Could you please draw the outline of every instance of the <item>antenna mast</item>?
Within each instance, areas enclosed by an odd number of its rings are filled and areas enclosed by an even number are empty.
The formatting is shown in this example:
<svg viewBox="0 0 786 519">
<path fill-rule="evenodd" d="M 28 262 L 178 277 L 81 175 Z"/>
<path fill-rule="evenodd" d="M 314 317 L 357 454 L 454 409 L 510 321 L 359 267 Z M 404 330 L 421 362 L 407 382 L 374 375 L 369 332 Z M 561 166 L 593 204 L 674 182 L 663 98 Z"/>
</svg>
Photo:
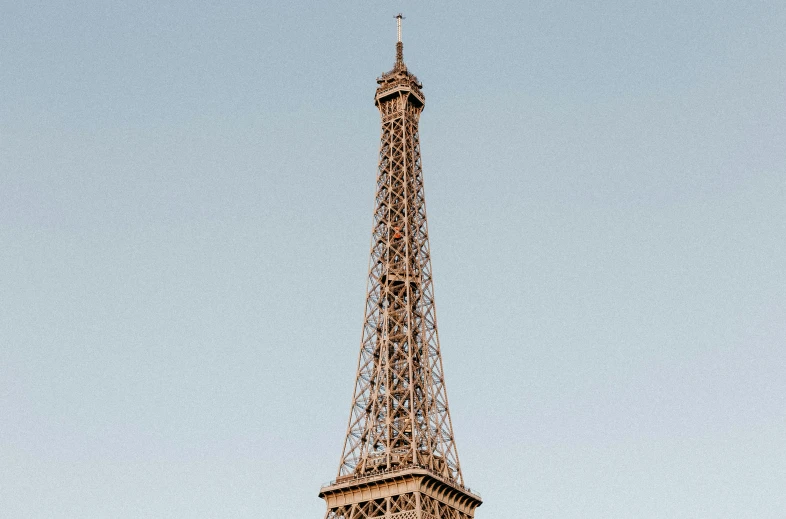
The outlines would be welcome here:
<svg viewBox="0 0 786 519">
<path fill-rule="evenodd" d="M 401 34 L 401 28 L 402 20 L 405 17 L 400 13 L 396 16 L 397 22 L 397 30 L 398 40 L 396 46 L 396 69 L 401 69 L 405 68 L 403 61 L 403 46 Z"/>
</svg>

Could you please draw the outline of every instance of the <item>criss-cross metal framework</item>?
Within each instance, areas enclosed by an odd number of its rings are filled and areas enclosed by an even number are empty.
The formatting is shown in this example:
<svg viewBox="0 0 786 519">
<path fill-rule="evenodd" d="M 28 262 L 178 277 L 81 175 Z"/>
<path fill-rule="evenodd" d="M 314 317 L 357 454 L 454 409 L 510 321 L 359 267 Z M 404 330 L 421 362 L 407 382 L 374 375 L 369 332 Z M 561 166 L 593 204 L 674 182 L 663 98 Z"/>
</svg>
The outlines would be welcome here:
<svg viewBox="0 0 786 519">
<path fill-rule="evenodd" d="M 452 428 L 438 338 L 418 129 L 419 119 L 425 103 L 421 84 L 404 63 L 398 15 L 399 37 L 394 68 L 379 78 L 375 101 L 381 115 L 381 137 L 367 294 L 359 362 L 346 439 L 336 482 L 322 489 L 321 496 L 328 500 L 327 519 L 408 518 L 414 519 L 471 518 L 480 498 L 465 488 Z M 369 484 L 378 490 L 376 499 L 358 498 Z"/>
</svg>

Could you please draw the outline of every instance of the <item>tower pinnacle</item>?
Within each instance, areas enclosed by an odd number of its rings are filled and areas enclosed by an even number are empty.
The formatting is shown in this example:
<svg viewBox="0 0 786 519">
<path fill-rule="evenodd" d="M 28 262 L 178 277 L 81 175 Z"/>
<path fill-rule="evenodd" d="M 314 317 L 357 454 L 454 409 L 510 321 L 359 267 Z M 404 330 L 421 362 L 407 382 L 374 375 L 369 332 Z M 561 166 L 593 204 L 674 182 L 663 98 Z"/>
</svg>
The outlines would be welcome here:
<svg viewBox="0 0 786 519">
<path fill-rule="evenodd" d="M 401 68 L 405 67 L 403 60 L 403 46 L 401 32 L 402 19 L 405 17 L 400 13 L 396 16 L 397 22 L 397 35 L 398 37 L 396 47 L 396 61 L 395 68 Z"/>
</svg>

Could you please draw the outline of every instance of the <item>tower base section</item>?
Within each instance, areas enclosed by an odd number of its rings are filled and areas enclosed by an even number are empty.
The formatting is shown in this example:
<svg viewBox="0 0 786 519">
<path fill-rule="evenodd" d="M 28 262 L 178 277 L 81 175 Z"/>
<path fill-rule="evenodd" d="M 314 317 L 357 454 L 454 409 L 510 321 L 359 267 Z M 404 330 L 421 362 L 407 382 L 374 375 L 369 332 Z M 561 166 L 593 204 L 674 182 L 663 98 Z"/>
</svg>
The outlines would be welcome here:
<svg viewBox="0 0 786 519">
<path fill-rule="evenodd" d="M 461 486 L 437 475 L 429 470 L 420 468 L 411 468 L 365 477 L 340 480 L 321 489 L 319 496 L 325 500 L 328 508 L 325 519 L 472 519 L 476 508 L 482 504 L 480 496 Z"/>
</svg>

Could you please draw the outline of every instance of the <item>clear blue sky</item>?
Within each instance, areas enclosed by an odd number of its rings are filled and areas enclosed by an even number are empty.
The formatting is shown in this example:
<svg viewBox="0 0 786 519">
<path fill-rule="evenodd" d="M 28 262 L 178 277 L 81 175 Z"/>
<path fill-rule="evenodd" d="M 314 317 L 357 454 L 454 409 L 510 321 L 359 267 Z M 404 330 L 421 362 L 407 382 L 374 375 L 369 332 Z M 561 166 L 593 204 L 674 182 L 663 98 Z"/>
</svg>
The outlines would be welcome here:
<svg viewBox="0 0 786 519">
<path fill-rule="evenodd" d="M 359 347 L 379 132 L 373 97 L 376 77 L 394 64 L 395 13 L 404 11 L 404 57 L 428 96 L 421 132 L 441 340 L 457 443 L 466 481 L 486 498 L 477 518 L 784 518 L 786 500 L 786 4 L 777 1 L 541 2 L 223 2 L 1 2 L 0 18 L 0 518 L 320 518 L 325 510 L 316 493 L 337 472 Z"/>
</svg>

